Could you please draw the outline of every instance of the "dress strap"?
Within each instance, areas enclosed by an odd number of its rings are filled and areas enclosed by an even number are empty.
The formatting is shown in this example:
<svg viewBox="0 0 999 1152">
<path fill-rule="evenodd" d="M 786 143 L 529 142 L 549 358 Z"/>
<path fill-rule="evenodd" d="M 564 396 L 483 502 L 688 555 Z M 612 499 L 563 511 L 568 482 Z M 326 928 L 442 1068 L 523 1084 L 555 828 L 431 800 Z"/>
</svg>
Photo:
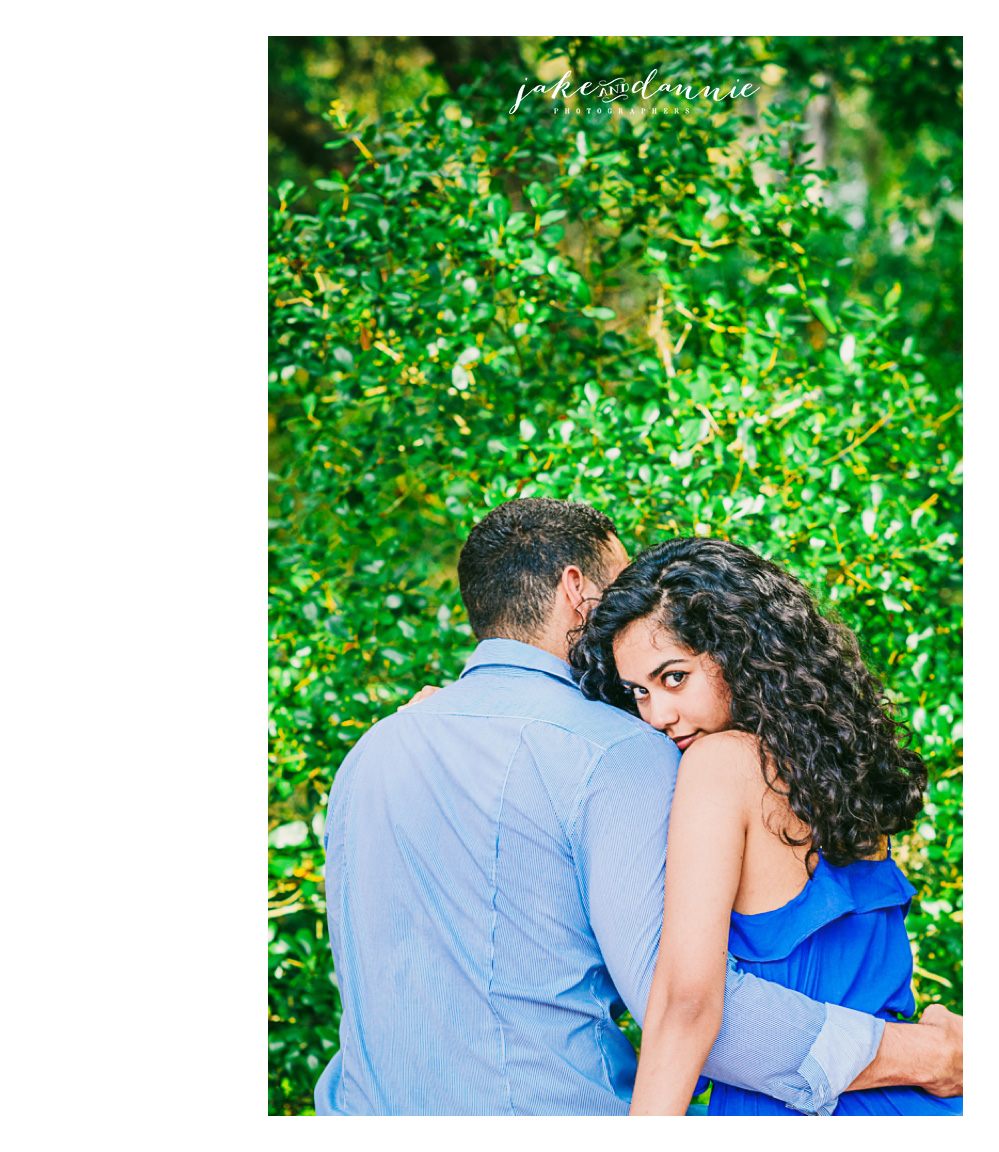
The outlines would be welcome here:
<svg viewBox="0 0 999 1152">
<path fill-rule="evenodd" d="M 886 858 L 890 860 L 892 857 L 892 852 L 891 837 L 886 835 L 887 847 L 887 854 Z"/>
</svg>

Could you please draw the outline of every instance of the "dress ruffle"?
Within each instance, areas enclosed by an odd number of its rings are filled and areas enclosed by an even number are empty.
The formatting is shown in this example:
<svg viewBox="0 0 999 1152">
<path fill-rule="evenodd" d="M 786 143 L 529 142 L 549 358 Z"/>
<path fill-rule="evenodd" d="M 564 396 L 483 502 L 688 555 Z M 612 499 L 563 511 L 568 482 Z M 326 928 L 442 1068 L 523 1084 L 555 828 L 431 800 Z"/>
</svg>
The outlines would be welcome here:
<svg viewBox="0 0 999 1152">
<path fill-rule="evenodd" d="M 749 916 L 732 911 L 728 948 L 737 959 L 761 962 L 785 959 L 807 938 L 825 926 L 851 913 L 863 913 L 897 906 L 902 908 L 904 916 L 916 891 L 891 859 L 876 861 L 858 861 L 844 867 L 832 867 L 820 856 L 812 878 L 798 895 L 778 909 Z"/>
</svg>

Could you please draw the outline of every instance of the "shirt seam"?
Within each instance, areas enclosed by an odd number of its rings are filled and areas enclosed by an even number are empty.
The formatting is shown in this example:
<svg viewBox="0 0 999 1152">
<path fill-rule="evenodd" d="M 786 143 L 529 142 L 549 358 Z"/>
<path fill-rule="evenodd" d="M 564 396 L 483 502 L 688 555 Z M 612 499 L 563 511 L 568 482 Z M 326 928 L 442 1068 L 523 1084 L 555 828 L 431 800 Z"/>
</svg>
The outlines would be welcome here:
<svg viewBox="0 0 999 1152">
<path fill-rule="evenodd" d="M 494 843 L 493 863 L 491 879 L 492 893 L 491 905 L 492 911 L 492 922 L 490 932 L 490 956 L 487 995 L 489 1005 L 498 1029 L 500 1045 L 500 1059 L 510 1112 L 514 1115 L 518 1114 L 513 1102 L 512 1089 L 506 1057 L 505 1031 L 501 1017 L 494 1004 L 493 995 L 496 950 L 495 945 L 495 937 L 498 920 L 498 871 L 501 830 L 506 791 L 514 761 L 524 742 L 525 723 L 519 731 L 517 743 L 506 764 L 496 819 Z"/>
<path fill-rule="evenodd" d="M 595 1039 L 600 1056 L 605 1086 L 608 1091 L 615 1094 L 611 1078 L 607 1052 L 604 1042 L 604 1037 L 610 1026 L 617 1027 L 609 1016 L 609 1011 L 601 1002 L 596 992 L 595 986 L 600 974 L 595 970 L 591 975 L 588 987 L 591 999 L 599 1010 L 600 1015 L 594 1019 L 595 1031 Z"/>
<path fill-rule="evenodd" d="M 447 716 L 459 718 L 483 718 L 492 720 L 503 719 L 514 721 L 522 721 L 524 725 L 535 724 L 548 728 L 555 729 L 602 753 L 609 752 L 625 742 L 639 738 L 645 738 L 646 733 L 641 730 L 627 732 L 613 738 L 609 743 L 603 744 L 592 738 L 584 735 L 565 725 L 542 717 L 530 716 L 510 713 L 497 717 L 496 713 L 464 710 L 451 710 L 437 709 L 432 712 L 413 713 L 413 717 L 422 715 Z"/>
<path fill-rule="evenodd" d="M 569 822 L 568 834 L 572 837 L 581 812 L 584 795 L 589 788 L 597 768 L 606 754 L 612 751 L 620 751 L 620 746 L 631 740 L 648 740 L 648 734 L 643 731 L 637 730 L 629 733 L 607 746 L 601 746 L 593 742 L 592 746 L 598 749 L 587 764 L 581 777 L 573 799 L 571 816 Z"/>
</svg>

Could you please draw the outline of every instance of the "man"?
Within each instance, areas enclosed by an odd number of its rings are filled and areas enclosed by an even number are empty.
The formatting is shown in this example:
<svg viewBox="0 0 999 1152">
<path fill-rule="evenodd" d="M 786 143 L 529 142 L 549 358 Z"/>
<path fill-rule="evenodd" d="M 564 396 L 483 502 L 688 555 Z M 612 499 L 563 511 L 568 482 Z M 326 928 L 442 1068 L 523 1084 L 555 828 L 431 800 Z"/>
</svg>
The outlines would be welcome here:
<svg viewBox="0 0 999 1152">
<path fill-rule="evenodd" d="M 459 588 L 479 645 L 456 683 L 376 724 L 346 757 L 331 791 L 325 838 L 330 938 L 342 1000 L 341 1046 L 316 1085 L 318 1115 L 626 1114 L 637 1066 L 634 1051 L 614 1020 L 626 1008 L 642 1023 L 661 931 L 667 820 L 680 754 L 671 740 L 633 716 L 580 695 L 565 664 L 569 634 L 628 561 L 610 519 L 583 504 L 524 498 L 493 509 L 473 530 L 459 557 Z M 829 1113 L 844 1089 L 913 1082 L 945 1096 L 961 1091 L 961 1019 L 936 1007 L 919 1026 L 893 1025 L 841 1007 L 819 1003 L 739 971 L 730 963 L 722 1028 L 705 1067 L 705 1075 L 775 1096 L 800 1112 Z"/>
</svg>

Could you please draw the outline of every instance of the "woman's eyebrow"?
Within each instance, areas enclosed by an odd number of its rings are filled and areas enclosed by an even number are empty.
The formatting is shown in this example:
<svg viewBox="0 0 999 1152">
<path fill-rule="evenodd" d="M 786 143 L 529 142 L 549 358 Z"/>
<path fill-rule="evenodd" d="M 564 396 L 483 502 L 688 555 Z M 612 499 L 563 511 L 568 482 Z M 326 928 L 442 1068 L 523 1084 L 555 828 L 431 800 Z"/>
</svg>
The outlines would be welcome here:
<svg viewBox="0 0 999 1152">
<path fill-rule="evenodd" d="M 685 658 L 672 658 L 665 661 L 648 674 L 647 679 L 651 681 L 656 679 L 671 665 L 685 662 Z"/>
</svg>

